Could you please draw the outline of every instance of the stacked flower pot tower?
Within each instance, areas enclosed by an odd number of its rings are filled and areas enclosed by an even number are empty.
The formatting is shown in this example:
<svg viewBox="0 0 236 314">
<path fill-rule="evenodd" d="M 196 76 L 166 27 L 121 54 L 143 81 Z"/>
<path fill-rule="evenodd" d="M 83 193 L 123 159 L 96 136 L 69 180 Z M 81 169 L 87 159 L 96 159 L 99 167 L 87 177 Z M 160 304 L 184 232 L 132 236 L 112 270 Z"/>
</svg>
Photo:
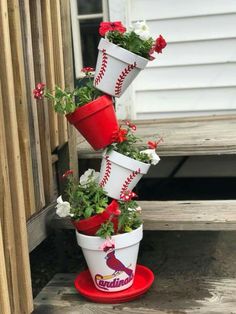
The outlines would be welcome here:
<svg viewBox="0 0 236 314">
<path fill-rule="evenodd" d="M 129 32 L 120 22 L 101 22 L 99 32 L 102 37 L 98 47 L 98 57 L 95 73 L 93 68 L 83 68 L 87 82 L 81 89 L 70 92 L 63 91 L 57 86 L 53 95 L 45 89 L 45 85 L 41 83 L 37 84 L 34 93 L 35 98 L 40 99 L 44 96 L 52 100 L 56 111 L 65 114 L 67 119 L 85 138 L 94 150 L 103 150 L 100 174 L 89 168 L 80 178 L 78 184 L 73 178 L 73 173 L 70 169 L 63 175 L 68 181 L 68 200 L 64 202 L 60 196 L 57 201 L 57 214 L 62 217 L 69 216 L 76 229 L 77 244 L 81 247 L 88 266 L 89 270 L 79 274 L 75 281 L 75 285 L 78 291 L 90 299 L 96 302 L 112 303 L 128 301 L 140 296 L 150 287 L 154 279 L 153 272 L 144 266 L 137 265 L 137 259 L 140 242 L 143 236 L 143 226 L 141 216 L 141 209 L 136 201 L 137 196 L 133 190 L 143 175 L 149 171 L 151 165 L 156 165 L 160 160 L 155 151 L 162 139 L 158 139 L 148 142 L 145 149 L 140 150 L 136 144 L 138 140 L 135 135 L 136 127 L 132 122 L 128 121 L 123 122 L 124 126 L 118 124 L 115 109 L 114 99 L 121 96 L 139 73 L 153 57 L 154 52 L 161 53 L 167 44 L 161 34 L 155 41 L 151 38 L 147 25 L 143 22 L 137 22 Z M 86 103 L 91 95 L 92 100 Z"/>
</svg>

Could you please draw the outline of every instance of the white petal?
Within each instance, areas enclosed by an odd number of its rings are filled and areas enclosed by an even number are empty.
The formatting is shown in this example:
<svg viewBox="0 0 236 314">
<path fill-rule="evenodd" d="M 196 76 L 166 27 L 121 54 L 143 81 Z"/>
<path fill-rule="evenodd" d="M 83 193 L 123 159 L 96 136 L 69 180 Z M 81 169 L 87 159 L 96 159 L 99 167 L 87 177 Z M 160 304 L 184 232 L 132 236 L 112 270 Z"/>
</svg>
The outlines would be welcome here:
<svg viewBox="0 0 236 314">
<path fill-rule="evenodd" d="M 57 199 L 57 203 L 59 204 L 63 203 L 62 196 L 59 196 Z"/>
</svg>

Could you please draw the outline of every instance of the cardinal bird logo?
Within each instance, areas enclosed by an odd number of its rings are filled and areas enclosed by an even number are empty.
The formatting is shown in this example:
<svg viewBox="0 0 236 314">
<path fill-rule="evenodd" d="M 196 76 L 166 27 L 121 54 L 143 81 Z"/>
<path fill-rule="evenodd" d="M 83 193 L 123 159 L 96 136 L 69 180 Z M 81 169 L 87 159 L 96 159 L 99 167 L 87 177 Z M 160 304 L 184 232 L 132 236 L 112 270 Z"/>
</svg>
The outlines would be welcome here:
<svg viewBox="0 0 236 314">
<path fill-rule="evenodd" d="M 111 269 L 114 270 L 113 276 L 114 274 L 114 276 L 121 272 L 125 272 L 129 277 L 132 277 L 133 275 L 133 270 L 130 269 L 125 266 L 120 260 L 116 258 L 115 253 L 115 251 L 113 247 L 111 248 L 107 248 L 107 251 L 105 247 L 104 252 L 108 251 L 108 253 L 105 257 L 107 266 Z"/>
</svg>

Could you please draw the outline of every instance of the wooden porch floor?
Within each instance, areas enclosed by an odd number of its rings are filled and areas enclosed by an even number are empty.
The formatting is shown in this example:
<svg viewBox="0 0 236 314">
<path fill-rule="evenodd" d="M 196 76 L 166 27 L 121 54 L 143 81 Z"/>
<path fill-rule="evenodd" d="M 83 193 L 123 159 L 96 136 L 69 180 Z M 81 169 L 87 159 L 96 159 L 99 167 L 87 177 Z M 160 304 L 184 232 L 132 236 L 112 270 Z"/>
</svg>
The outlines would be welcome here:
<svg viewBox="0 0 236 314">
<path fill-rule="evenodd" d="M 223 115 L 221 116 L 191 117 L 189 118 L 176 118 L 156 120 L 139 120 L 134 122 L 137 126 L 137 131 L 136 133 L 142 140 L 139 146 L 145 145 L 148 140 L 158 138 L 159 136 L 163 137 L 164 141 L 160 146 L 158 152 L 159 156 L 184 156 L 205 155 L 236 154 L 236 115 Z M 79 135 L 77 138 L 77 147 L 79 158 L 95 158 L 101 156 L 101 152 L 94 152 L 88 143 Z"/>
<path fill-rule="evenodd" d="M 182 277 L 165 279 L 156 277 L 153 285 L 149 291 L 139 299 L 128 303 L 112 304 L 103 304 L 93 303 L 87 300 L 82 296 L 78 294 L 73 285 L 76 274 L 57 274 L 41 292 L 36 298 L 34 302 L 35 306 L 35 310 L 32 314 L 90 314 L 94 313 L 101 314 L 115 313 L 136 314 L 154 313 L 159 314 L 211 314 L 236 314 L 236 300 L 235 296 L 236 290 L 236 279 L 220 278 L 216 279 L 208 278 L 196 278 L 194 280 Z"/>
</svg>

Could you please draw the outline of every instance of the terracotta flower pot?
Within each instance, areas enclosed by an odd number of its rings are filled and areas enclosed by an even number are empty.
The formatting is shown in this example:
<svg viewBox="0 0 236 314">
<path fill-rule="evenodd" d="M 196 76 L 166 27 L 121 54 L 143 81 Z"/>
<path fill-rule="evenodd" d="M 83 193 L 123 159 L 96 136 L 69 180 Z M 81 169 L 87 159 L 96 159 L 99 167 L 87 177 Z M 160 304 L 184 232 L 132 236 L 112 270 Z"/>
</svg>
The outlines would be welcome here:
<svg viewBox="0 0 236 314">
<path fill-rule="evenodd" d="M 149 60 L 142 57 L 133 53 L 114 44 L 102 38 L 100 41 L 98 48 L 99 52 L 96 67 L 94 82 L 94 86 L 98 89 L 108 94 L 116 97 L 120 97 L 132 82 L 142 69 L 144 69 L 147 64 Z"/>
<path fill-rule="evenodd" d="M 76 127 L 76 128 L 83 136 L 95 150 L 101 149 L 111 144 L 112 142 L 114 133 L 118 130 L 119 127 L 114 108 L 112 99 L 109 95 L 104 95 L 83 106 L 76 109 L 73 113 L 66 115 L 66 117 L 70 123 Z"/>
<path fill-rule="evenodd" d="M 97 214 L 88 218 L 79 220 L 72 220 L 72 222 L 78 232 L 82 233 L 87 235 L 94 236 L 100 227 L 102 223 L 103 223 L 108 220 L 111 215 L 113 212 L 113 206 L 117 206 L 115 201 L 112 201 L 107 207 L 101 214 Z M 117 231 L 118 225 L 118 221 L 117 217 L 114 216 L 112 220 L 114 226 L 114 230 Z"/>
<path fill-rule="evenodd" d="M 121 199 L 121 194 L 128 190 L 132 191 L 143 175 L 147 173 L 150 167 L 150 164 L 145 163 L 133 159 L 117 152 L 113 150 L 103 155 L 99 179 L 99 183 L 107 193 L 111 197 L 115 199 Z"/>
<path fill-rule="evenodd" d="M 81 234 L 76 231 L 77 243 L 82 249 L 85 258 L 92 278 L 96 288 L 105 292 L 115 292 L 124 290 L 132 286 L 134 280 L 139 246 L 139 244 L 143 236 L 143 226 L 141 225 L 140 227 L 128 233 L 120 234 L 111 237 L 115 247 L 100 249 L 105 241 L 99 237 L 94 237 Z"/>
</svg>

